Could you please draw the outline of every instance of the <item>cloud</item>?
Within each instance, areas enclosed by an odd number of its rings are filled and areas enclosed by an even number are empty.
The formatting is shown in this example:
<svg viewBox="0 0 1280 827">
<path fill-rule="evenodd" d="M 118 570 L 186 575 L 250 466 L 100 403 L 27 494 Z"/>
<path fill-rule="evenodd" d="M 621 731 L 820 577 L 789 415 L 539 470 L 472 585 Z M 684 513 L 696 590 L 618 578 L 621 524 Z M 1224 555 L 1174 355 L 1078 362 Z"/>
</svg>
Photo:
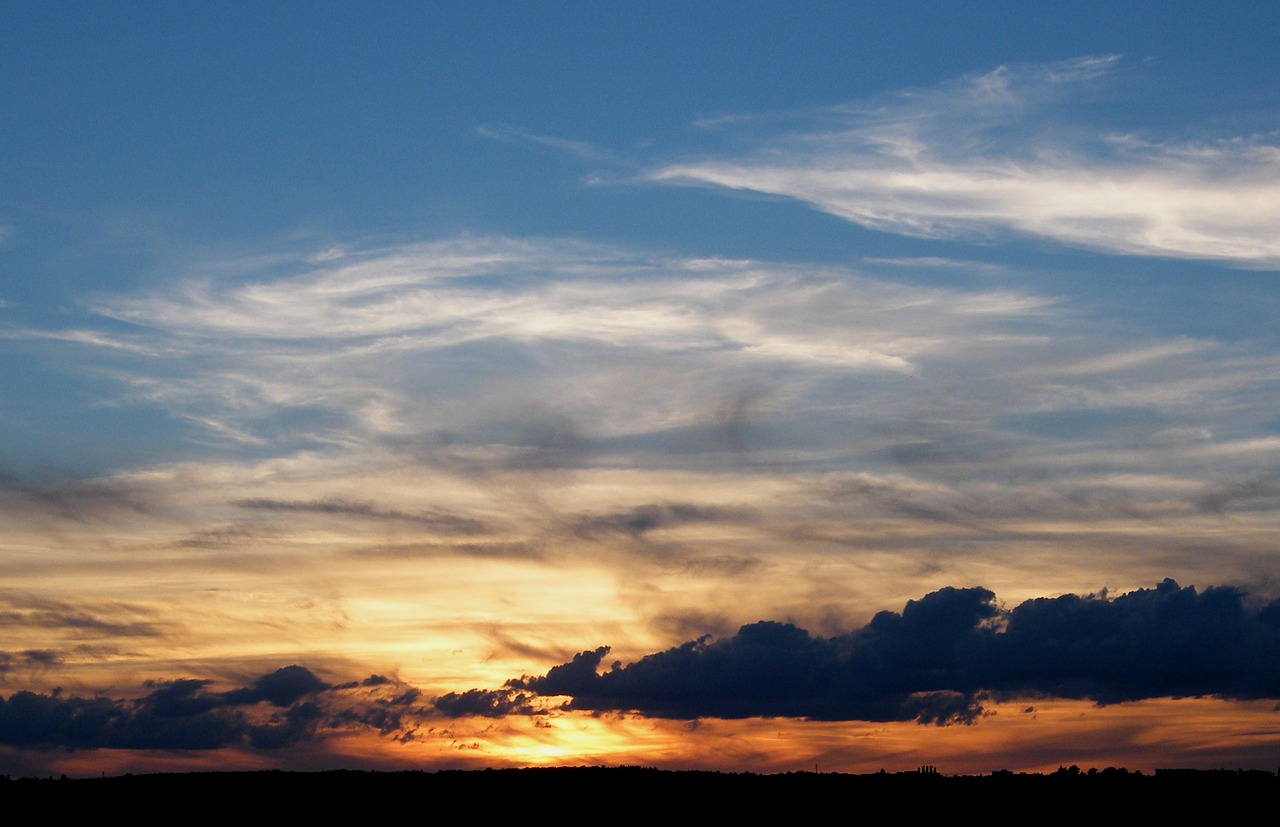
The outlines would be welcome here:
<svg viewBox="0 0 1280 827">
<path fill-rule="evenodd" d="M 338 516 L 342 518 L 362 518 L 377 521 L 404 522 L 416 524 L 444 532 L 464 534 L 476 534 L 485 532 L 485 525 L 478 521 L 439 511 L 409 512 L 379 507 L 371 503 L 332 499 L 317 501 L 285 501 L 266 498 L 251 498 L 235 501 L 235 505 L 242 508 L 272 512 L 292 512 Z"/>
<path fill-rule="evenodd" d="M 189 425 L 192 438 L 252 455 L 363 444 L 472 447 L 511 467 L 547 471 L 590 463 L 593 440 L 703 426 L 727 450 L 741 451 L 752 425 L 778 408 L 798 379 L 826 382 L 849 376 L 914 375 L 924 362 L 984 333 L 1051 314 L 1055 300 L 1020 291 L 925 288 L 874 280 L 844 269 L 738 260 L 683 259 L 554 239 L 466 238 L 346 254 L 341 259 L 297 262 L 246 277 L 243 268 L 207 265 L 215 275 L 192 278 L 153 294 L 95 295 L 87 307 L 106 327 L 128 322 L 133 348 L 99 345 L 123 394 L 116 405 L 147 405 Z M 76 345 L 120 340 L 79 330 Z M 68 335 L 47 334 L 48 347 L 57 347 Z"/>
<path fill-rule="evenodd" d="M 1111 253 L 1219 260 L 1245 267 L 1280 268 L 1280 243 L 1272 229 L 1280 223 L 1280 148 L 1269 137 L 1233 136 L 1197 143 L 1145 138 L 1087 121 L 1091 94 L 1121 65 L 1118 56 L 1102 56 L 1042 65 L 1012 65 L 887 99 L 850 104 L 811 114 L 784 134 L 755 141 L 759 148 L 745 155 L 684 161 L 655 168 L 648 177 L 657 182 L 699 184 L 787 196 L 865 227 L 917 237 L 981 239 L 1011 231 Z"/>
<path fill-rule="evenodd" d="M 50 650 L 26 650 L 17 652 L 0 651 L 0 682 L 7 681 L 11 670 L 23 667 L 38 669 L 56 665 L 61 662 L 61 657 L 57 652 Z"/>
<path fill-rule="evenodd" d="M 441 714 L 498 716 L 527 708 L 526 692 L 547 698 L 566 697 L 565 709 L 635 713 L 658 718 L 794 717 L 817 720 L 916 721 L 933 725 L 972 724 L 981 718 L 984 698 L 1068 698 L 1110 703 L 1165 697 L 1212 696 L 1237 699 L 1280 698 L 1280 601 L 1250 609 L 1241 590 L 1214 586 L 1201 592 L 1168 579 L 1155 586 L 1112 597 L 1106 593 L 1030 599 L 1007 611 L 999 607 L 992 592 L 983 588 L 944 588 L 907 603 L 901 612 L 879 611 L 865 627 L 847 634 L 821 639 L 790 623 L 763 621 L 745 625 L 730 637 L 712 641 L 708 635 L 600 672 L 608 646 L 585 651 L 540 676 L 513 679 L 501 690 L 451 694 L 435 704 Z"/>
<path fill-rule="evenodd" d="M 749 519 L 750 515 L 740 510 L 724 509 L 684 503 L 644 504 L 622 512 L 583 516 L 574 522 L 572 531 L 586 537 L 619 533 L 638 538 L 652 531 L 676 526 L 709 522 L 737 522 Z"/>
<path fill-rule="evenodd" d="M 163 497 L 144 483 L 126 476 L 112 478 L 84 479 L 64 479 L 35 483 L 0 476 L 0 507 L 9 506 L 22 511 L 48 514 L 62 519 L 85 523 L 96 521 L 117 519 L 128 515 L 146 515 L 155 512 L 163 501 Z"/>
<path fill-rule="evenodd" d="M 418 688 L 381 674 L 343 682 L 330 682 L 298 663 L 269 671 L 223 691 L 213 679 L 192 677 L 147 681 L 135 698 L 16 691 L 0 701 L 0 745 L 20 750 L 277 751 L 305 743 L 313 755 L 324 754 L 332 740 L 359 732 L 408 743 L 441 719 L 533 718 L 542 727 L 567 712 L 620 713 L 673 720 L 779 718 L 815 721 L 915 722 L 935 726 L 980 723 L 993 703 L 1030 699 L 1088 699 L 1104 705 L 1156 698 L 1202 696 L 1237 699 L 1280 699 L 1280 600 L 1261 604 L 1239 589 L 1182 587 L 1168 578 L 1155 587 L 1114 595 L 1104 592 L 1031 599 L 1005 610 L 989 589 L 946 587 L 906 603 L 901 611 L 881 611 L 855 631 L 821 638 L 790 622 L 756 621 L 719 640 L 707 635 L 626 663 L 615 661 L 605 669 L 609 646 L 583 651 L 541 675 L 512 679 L 499 688 L 447 692 L 428 699 Z M 33 651 L 0 656 L 3 668 L 57 662 L 53 653 Z"/>
<path fill-rule="evenodd" d="M 0 626 L 26 630 L 61 630 L 78 636 L 83 635 L 111 638 L 159 638 L 171 633 L 172 627 L 155 610 L 145 605 L 124 603 L 120 601 L 94 601 L 70 602 L 23 592 L 0 591 Z"/>
<path fill-rule="evenodd" d="M 0 700 L 0 745 L 25 748 L 168 750 L 201 751 L 233 747 L 244 749 L 275 750 L 325 737 L 353 724 L 377 729 L 383 734 L 394 733 L 405 725 L 404 716 L 417 695 L 413 690 L 392 696 L 385 690 L 403 688 L 386 678 L 341 688 L 322 681 L 306 667 L 291 665 L 260 676 L 247 686 L 223 692 L 212 691 L 212 680 L 188 678 L 146 682 L 147 693 L 136 699 L 89 698 L 20 691 Z M 275 711 L 263 712 L 262 705 Z"/>
<path fill-rule="evenodd" d="M 1265 504 L 1272 507 L 1280 500 L 1280 485 L 1275 478 L 1277 474 L 1272 477 L 1216 486 L 1196 499 L 1196 507 L 1205 512 L 1219 514 L 1225 513 L 1229 508 L 1251 504 Z"/>
<path fill-rule="evenodd" d="M 527 143 L 543 146 L 566 153 L 582 161 L 618 165 L 620 160 L 612 154 L 587 142 L 573 140 L 560 137 L 536 134 L 507 125 L 481 125 L 477 130 L 477 134 L 489 139 L 501 141 Z M 4 235 L 0 235 L 1 242 Z"/>
<path fill-rule="evenodd" d="M 485 690 L 474 689 L 459 693 L 448 693 L 433 700 L 434 709 L 447 717 L 468 717 L 472 716 L 496 718 L 512 715 L 531 715 L 539 712 L 530 704 L 531 696 L 527 693 L 510 690 Z"/>
<path fill-rule="evenodd" d="M 849 268 L 744 260 L 679 258 L 555 239 L 464 238 L 361 252 L 256 271 L 224 266 L 153 294 L 98 295 L 89 306 L 101 319 L 130 322 L 138 351 L 102 350 L 121 395 L 111 404 L 152 407 L 187 425 L 188 449 L 266 458 L 313 453 L 413 458 L 462 471 L 517 471 L 531 476 L 614 465 L 714 470 L 753 464 L 884 470 L 875 456 L 907 458 L 904 466 L 923 471 L 921 445 L 949 454 L 957 471 L 992 458 L 1043 466 L 1048 442 L 1033 446 L 1011 422 L 1061 411 L 1147 409 L 1169 429 L 1192 433 L 1209 409 L 1220 412 L 1215 432 L 1244 434 L 1265 426 L 1248 415 L 1267 406 L 1231 401 L 1264 392 L 1276 358 L 1248 343 L 1135 336 L 1125 319 L 1085 319 L 1063 299 L 1022 290 L 912 285 L 873 279 Z M 251 511 L 356 517 L 386 523 L 435 522 L 441 530 L 468 532 L 491 524 L 447 509 L 375 502 L 362 492 L 296 498 L 275 492 L 236 500 Z M 100 482 L 10 492 L 67 514 L 149 506 L 120 482 Z M 1134 461 L 1165 463 L 1167 452 Z"/>
<path fill-rule="evenodd" d="M 1267 336 L 1218 339 L 1135 331 L 1129 307 L 1111 315 L 983 273 L 909 284 L 871 278 L 851 266 L 677 256 L 555 239 L 460 238 L 370 250 L 351 243 L 341 258 L 197 269 L 188 281 L 89 299 L 103 330 L 127 330 L 139 349 L 99 348 L 92 364 L 109 368 L 94 386 L 128 433 L 65 430 L 68 441 L 151 440 L 155 463 L 79 480 L 0 480 L 8 573 L 0 594 L 53 599 L 57 604 L 0 605 L 15 651 L 54 650 L 68 661 L 33 677 L 31 688 L 78 683 L 77 674 L 182 652 L 281 657 L 294 648 L 379 651 L 407 663 L 418 640 L 433 639 L 432 651 L 482 653 L 482 673 L 439 688 L 489 687 L 607 640 L 625 660 L 713 631 L 721 636 L 765 616 L 829 636 L 867 621 L 850 606 L 890 607 L 944 583 L 979 583 L 1016 600 L 1028 597 L 1026 582 L 1063 594 L 1109 582 L 1126 590 L 1170 575 L 1183 582 L 1239 582 L 1259 592 L 1279 582 L 1274 554 L 1277 360 Z M 50 365 L 81 365 L 89 344 L 42 339 L 27 346 Z M 150 421 L 201 423 L 156 433 L 135 423 L 141 409 Z"/>
<path fill-rule="evenodd" d="M 223 696 L 227 702 L 233 704 L 249 704 L 265 701 L 277 707 L 289 707 L 303 697 L 329 687 L 303 666 L 292 665 L 262 676 L 256 679 L 251 686 L 228 693 Z"/>
</svg>

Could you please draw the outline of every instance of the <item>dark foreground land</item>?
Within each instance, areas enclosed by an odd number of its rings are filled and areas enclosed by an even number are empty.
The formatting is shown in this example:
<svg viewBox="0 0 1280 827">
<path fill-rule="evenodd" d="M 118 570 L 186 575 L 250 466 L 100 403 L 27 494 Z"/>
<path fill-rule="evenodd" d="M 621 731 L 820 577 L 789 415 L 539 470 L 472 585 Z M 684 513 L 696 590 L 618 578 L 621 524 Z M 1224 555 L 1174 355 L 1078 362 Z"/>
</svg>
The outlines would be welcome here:
<svg viewBox="0 0 1280 827">
<path fill-rule="evenodd" d="M 426 816 L 488 820 L 497 817 L 567 819 L 571 823 L 621 816 L 784 818 L 788 819 L 864 818 L 885 808 L 901 816 L 960 815 L 970 807 L 1019 806 L 1021 816 L 1083 817 L 1103 806 L 1109 816 L 1170 814 L 1184 816 L 1207 809 L 1229 823 L 1280 803 L 1280 777 L 1261 771 L 1160 771 L 1152 776 L 1109 769 L 1102 772 L 1038 775 L 1001 772 L 975 776 L 949 776 L 928 772 L 866 774 L 802 773 L 770 774 L 665 771 L 636 767 L 582 767 L 574 768 L 428 772 L 243 772 L 159 774 L 80 779 L 0 778 L 0 802 L 36 804 L 44 814 L 113 813 L 135 816 L 145 822 L 191 817 L 348 816 L 371 818 Z"/>
</svg>

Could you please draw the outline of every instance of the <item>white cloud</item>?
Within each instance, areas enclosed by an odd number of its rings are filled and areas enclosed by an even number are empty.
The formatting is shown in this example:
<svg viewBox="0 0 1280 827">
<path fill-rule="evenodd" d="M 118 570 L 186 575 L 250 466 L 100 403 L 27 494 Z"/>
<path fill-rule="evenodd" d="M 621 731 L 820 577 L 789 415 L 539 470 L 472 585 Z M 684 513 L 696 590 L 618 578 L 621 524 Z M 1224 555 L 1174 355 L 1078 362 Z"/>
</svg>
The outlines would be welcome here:
<svg viewBox="0 0 1280 827">
<path fill-rule="evenodd" d="M 1094 473 L 1115 479 L 1156 474 L 1185 481 L 1252 476 L 1268 457 L 1223 448 L 1266 438 L 1275 394 L 1275 357 L 1255 344 L 1184 338 L 1134 337 L 1123 320 L 1089 320 L 1069 305 L 1024 290 L 915 286 L 873 279 L 847 268 L 730 259 L 683 259 L 550 239 L 466 238 L 272 266 L 252 277 L 239 267 L 204 268 L 223 275 L 187 281 L 156 293 L 98 296 L 91 309 L 131 325 L 127 346 L 89 326 L 47 336 L 47 347 L 96 348 L 95 361 L 121 389 L 121 403 L 146 403 L 185 425 L 203 455 L 271 458 L 306 450 L 350 458 L 395 456 L 470 472 L 544 475 L 607 467 L 667 469 L 698 475 L 781 467 L 797 473 L 906 473 L 925 487 L 946 481 L 928 504 L 915 495 L 895 506 L 935 522 L 984 512 L 1046 473 L 1055 479 L 1043 497 L 1070 501 Z M 1133 505 L 1166 498 L 1133 486 L 1120 499 Z"/>
<path fill-rule="evenodd" d="M 476 130 L 483 137 L 501 141 L 524 142 L 544 146 L 567 153 L 587 162 L 601 162 L 616 163 L 617 159 L 609 153 L 589 143 L 553 136 L 540 135 L 505 125 L 483 125 Z"/>
<path fill-rule="evenodd" d="M 1268 342 L 1136 336 L 1125 318 L 1105 320 L 1027 290 L 918 286 L 874 279 L 844 267 L 712 258 L 687 259 L 557 240 L 468 238 L 286 262 L 260 255 L 261 269 L 211 263 L 206 276 L 148 293 L 98 295 L 89 306 L 100 314 L 67 331 L 15 336 L 24 352 L 96 377 L 95 397 L 119 387 L 119 410 L 158 409 L 196 435 L 155 464 L 84 481 L 40 484 L 0 480 L 9 569 L 0 590 L 24 588 L 37 576 L 69 600 L 109 593 L 187 620 L 182 656 L 235 658 L 292 651 L 309 640 L 321 651 L 365 651 L 445 681 L 456 649 L 478 652 L 496 681 L 527 668 L 518 651 L 492 658 L 495 620 L 514 638 L 550 623 L 559 646 L 617 643 L 620 658 L 680 642 L 680 616 L 728 628 L 763 617 L 786 617 L 813 628 L 846 626 L 848 605 L 894 607 L 937 586 L 972 583 L 1018 594 L 1148 585 L 1167 575 L 1192 584 L 1276 580 L 1277 362 Z M 38 630 L 26 645 L 54 650 L 80 644 L 78 629 Z M 960 270 L 961 262 L 891 262 L 894 272 Z M 153 439 L 175 444 L 173 428 Z"/>
<path fill-rule="evenodd" d="M 48 331 L 26 328 L 22 328 L 6 331 L 0 331 L 0 338 L 19 340 L 49 340 L 80 344 L 93 347 L 104 348 L 149 355 L 161 355 L 155 350 L 146 344 L 92 330 L 76 330 Z M 4 306 L 4 302 L 0 302 L 0 307 Z"/>
<path fill-rule="evenodd" d="M 792 197 L 837 216 L 874 229 L 920 237 L 971 238 L 1012 231 L 1112 253 L 1220 260 L 1261 269 L 1280 268 L 1280 147 L 1264 139 L 1234 136 L 1207 143 L 1145 141 L 1087 121 L 1087 100 L 1065 121 L 1059 107 L 1116 67 L 1117 59 L 1107 56 L 1036 67 L 1007 67 L 931 89 L 911 91 L 887 102 L 844 106 L 821 112 L 819 122 L 764 141 L 753 154 L 670 163 L 651 172 L 654 181 L 713 185 Z"/>
<path fill-rule="evenodd" d="M 929 329 L 936 332 L 939 319 L 974 314 L 1033 315 L 1048 304 L 1043 298 L 999 290 L 972 292 L 915 288 L 862 278 L 851 272 L 743 261 L 666 259 L 560 242 L 516 242 L 492 239 L 416 246 L 368 254 L 355 263 L 317 266 L 299 275 L 246 282 L 215 279 L 192 280 L 162 294 L 100 297 L 91 304 L 97 314 L 194 340 L 204 337 L 230 343 L 253 340 L 258 348 L 323 347 L 326 353 L 445 348 L 482 341 L 589 343 L 659 349 L 768 349 L 769 343 L 806 337 L 821 345 L 823 363 L 842 348 L 855 355 L 850 364 L 874 361 L 905 368 L 903 357 L 919 349 L 925 338 L 911 333 L 910 315 L 929 314 Z"/>
</svg>

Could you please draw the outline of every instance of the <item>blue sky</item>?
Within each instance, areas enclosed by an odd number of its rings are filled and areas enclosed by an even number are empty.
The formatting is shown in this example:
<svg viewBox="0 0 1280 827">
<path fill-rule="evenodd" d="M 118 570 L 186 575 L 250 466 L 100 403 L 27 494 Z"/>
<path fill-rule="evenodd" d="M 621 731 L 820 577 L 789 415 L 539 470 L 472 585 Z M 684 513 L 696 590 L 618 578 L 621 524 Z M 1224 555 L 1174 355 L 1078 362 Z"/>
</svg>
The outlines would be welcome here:
<svg viewBox="0 0 1280 827">
<path fill-rule="evenodd" d="M 1280 593 L 1274 538 L 1280 511 L 1280 292 L 1280 113 L 1275 4 L 1107 3 L 655 3 L 11 4 L 0 27 L 0 381 L 0 510 L 9 526 L 0 576 L 0 692 L 82 692 L 200 679 L 223 705 L 290 665 L 312 670 L 289 701 L 368 674 L 431 699 L 541 673 L 605 645 L 623 662 L 764 620 L 836 639 L 943 588 L 990 589 L 1003 607 L 1066 595 L 1188 595 L 1183 589 L 1236 588 L 1251 624 Z M 658 748 L 622 725 L 529 752 L 518 715 L 503 735 L 473 735 L 490 762 L 652 757 Z M 291 766 L 362 761 L 308 730 L 312 758 L 279 759 Z M 708 744 L 672 729 L 666 754 L 709 765 Z M 115 741 L 72 769 L 136 766 Z M 872 759 L 831 731 L 833 762 L 854 770 Z M 256 735 L 235 728 L 246 762 L 265 760 Z M 1122 747 L 1100 735 L 1087 754 L 1112 764 Z M 388 766 L 445 760 L 423 746 L 410 757 L 379 757 Z M 1181 743 L 1176 748 L 1233 765 L 1251 760 Z M 1063 751 L 1085 736 L 1044 725 Z M 1010 740 L 953 755 L 1010 755 Z M 786 749 L 754 768 L 788 768 Z M 1136 703 L 1179 694 L 1162 684 Z M 5 766 L 34 766 L 16 746 Z"/>
<path fill-rule="evenodd" d="M 1025 208 L 1016 195 L 989 215 L 948 218 L 922 203 L 888 222 L 846 213 L 866 192 L 806 193 L 795 182 L 735 190 L 674 187 L 681 165 L 794 151 L 797 165 L 823 162 L 803 154 L 825 135 L 835 141 L 816 156 L 875 151 L 841 143 L 840 130 L 883 131 L 917 118 L 925 141 L 981 141 L 990 164 L 1022 163 L 1049 151 L 1069 154 L 1050 176 L 1092 159 L 1137 174 L 1185 161 L 1178 154 L 1232 140 L 1266 141 L 1275 107 L 1274 58 L 1262 33 L 1275 14 L 1268 4 L 1234 4 L 1220 11 L 1176 4 L 1076 4 L 1025 10 L 1021 4 L 898 4 L 851 9 L 844 4 L 813 4 L 796 11 L 763 4 L 569 4 L 526 10 L 503 4 L 438 4 L 373 11 L 346 4 L 229 5 L 192 10 L 152 4 L 16 6 L 5 42 L 6 112 L 3 220 L 7 304 L 12 321 L 56 325 L 91 291 L 146 288 L 214 258 L 473 235 L 568 237 L 664 253 L 848 263 L 878 258 L 953 258 L 1025 265 L 1015 279 L 1042 282 L 1049 293 L 1115 306 L 1166 333 L 1239 338 L 1269 325 L 1265 275 L 1234 273 L 1229 286 L 1204 277 L 1203 256 L 1236 267 L 1270 267 L 1275 250 L 1213 251 L 1229 239 L 1161 243 L 1108 234 L 1108 216 L 1061 216 L 1058 227 L 1012 226 L 1009 213 Z M 964 100 L 965 89 L 1002 66 L 1016 103 Z M 64 428 L 22 452 L 74 467 Z M 1247 148 L 1188 174 L 1251 176 Z M 57 369 L 37 360 L 10 383 L 55 391 Z M 1045 74 L 1072 61 L 1087 61 L 1099 77 L 1049 84 Z M 1265 240 L 1269 215 L 1264 210 L 1249 233 Z M 906 278 L 955 280 L 963 274 L 901 273 Z M 1065 224 L 1099 221 L 1099 237 Z M 1151 280 L 1168 299 L 1150 310 Z M 1023 186 L 1052 186 L 1031 169 Z M 961 166 L 973 146 L 951 149 Z M 92 456 L 92 446 L 75 443 L 74 454 Z M 53 413 L 30 401 L 38 421 Z"/>
</svg>

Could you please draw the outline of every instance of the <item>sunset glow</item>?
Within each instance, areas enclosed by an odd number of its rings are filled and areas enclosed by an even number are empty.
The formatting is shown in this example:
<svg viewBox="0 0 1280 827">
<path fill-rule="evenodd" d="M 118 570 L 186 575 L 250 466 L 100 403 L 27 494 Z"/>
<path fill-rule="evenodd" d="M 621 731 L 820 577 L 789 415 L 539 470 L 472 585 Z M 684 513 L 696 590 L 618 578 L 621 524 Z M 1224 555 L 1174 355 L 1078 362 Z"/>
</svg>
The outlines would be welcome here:
<svg viewBox="0 0 1280 827">
<path fill-rule="evenodd" d="M 0 29 L 0 270 L 0 775 L 92 775 L 209 769 L 416 769 L 604 765 L 779 773 L 904 771 L 929 764 L 948 774 L 1100 767 L 1280 767 L 1280 123 L 1279 5 L 1186 8 L 1089 2 L 1056 8 L 998 2 L 770 5 L 450 2 L 379 8 L 329 1 L 264 6 L 82 3 L 10 6 Z"/>
</svg>

